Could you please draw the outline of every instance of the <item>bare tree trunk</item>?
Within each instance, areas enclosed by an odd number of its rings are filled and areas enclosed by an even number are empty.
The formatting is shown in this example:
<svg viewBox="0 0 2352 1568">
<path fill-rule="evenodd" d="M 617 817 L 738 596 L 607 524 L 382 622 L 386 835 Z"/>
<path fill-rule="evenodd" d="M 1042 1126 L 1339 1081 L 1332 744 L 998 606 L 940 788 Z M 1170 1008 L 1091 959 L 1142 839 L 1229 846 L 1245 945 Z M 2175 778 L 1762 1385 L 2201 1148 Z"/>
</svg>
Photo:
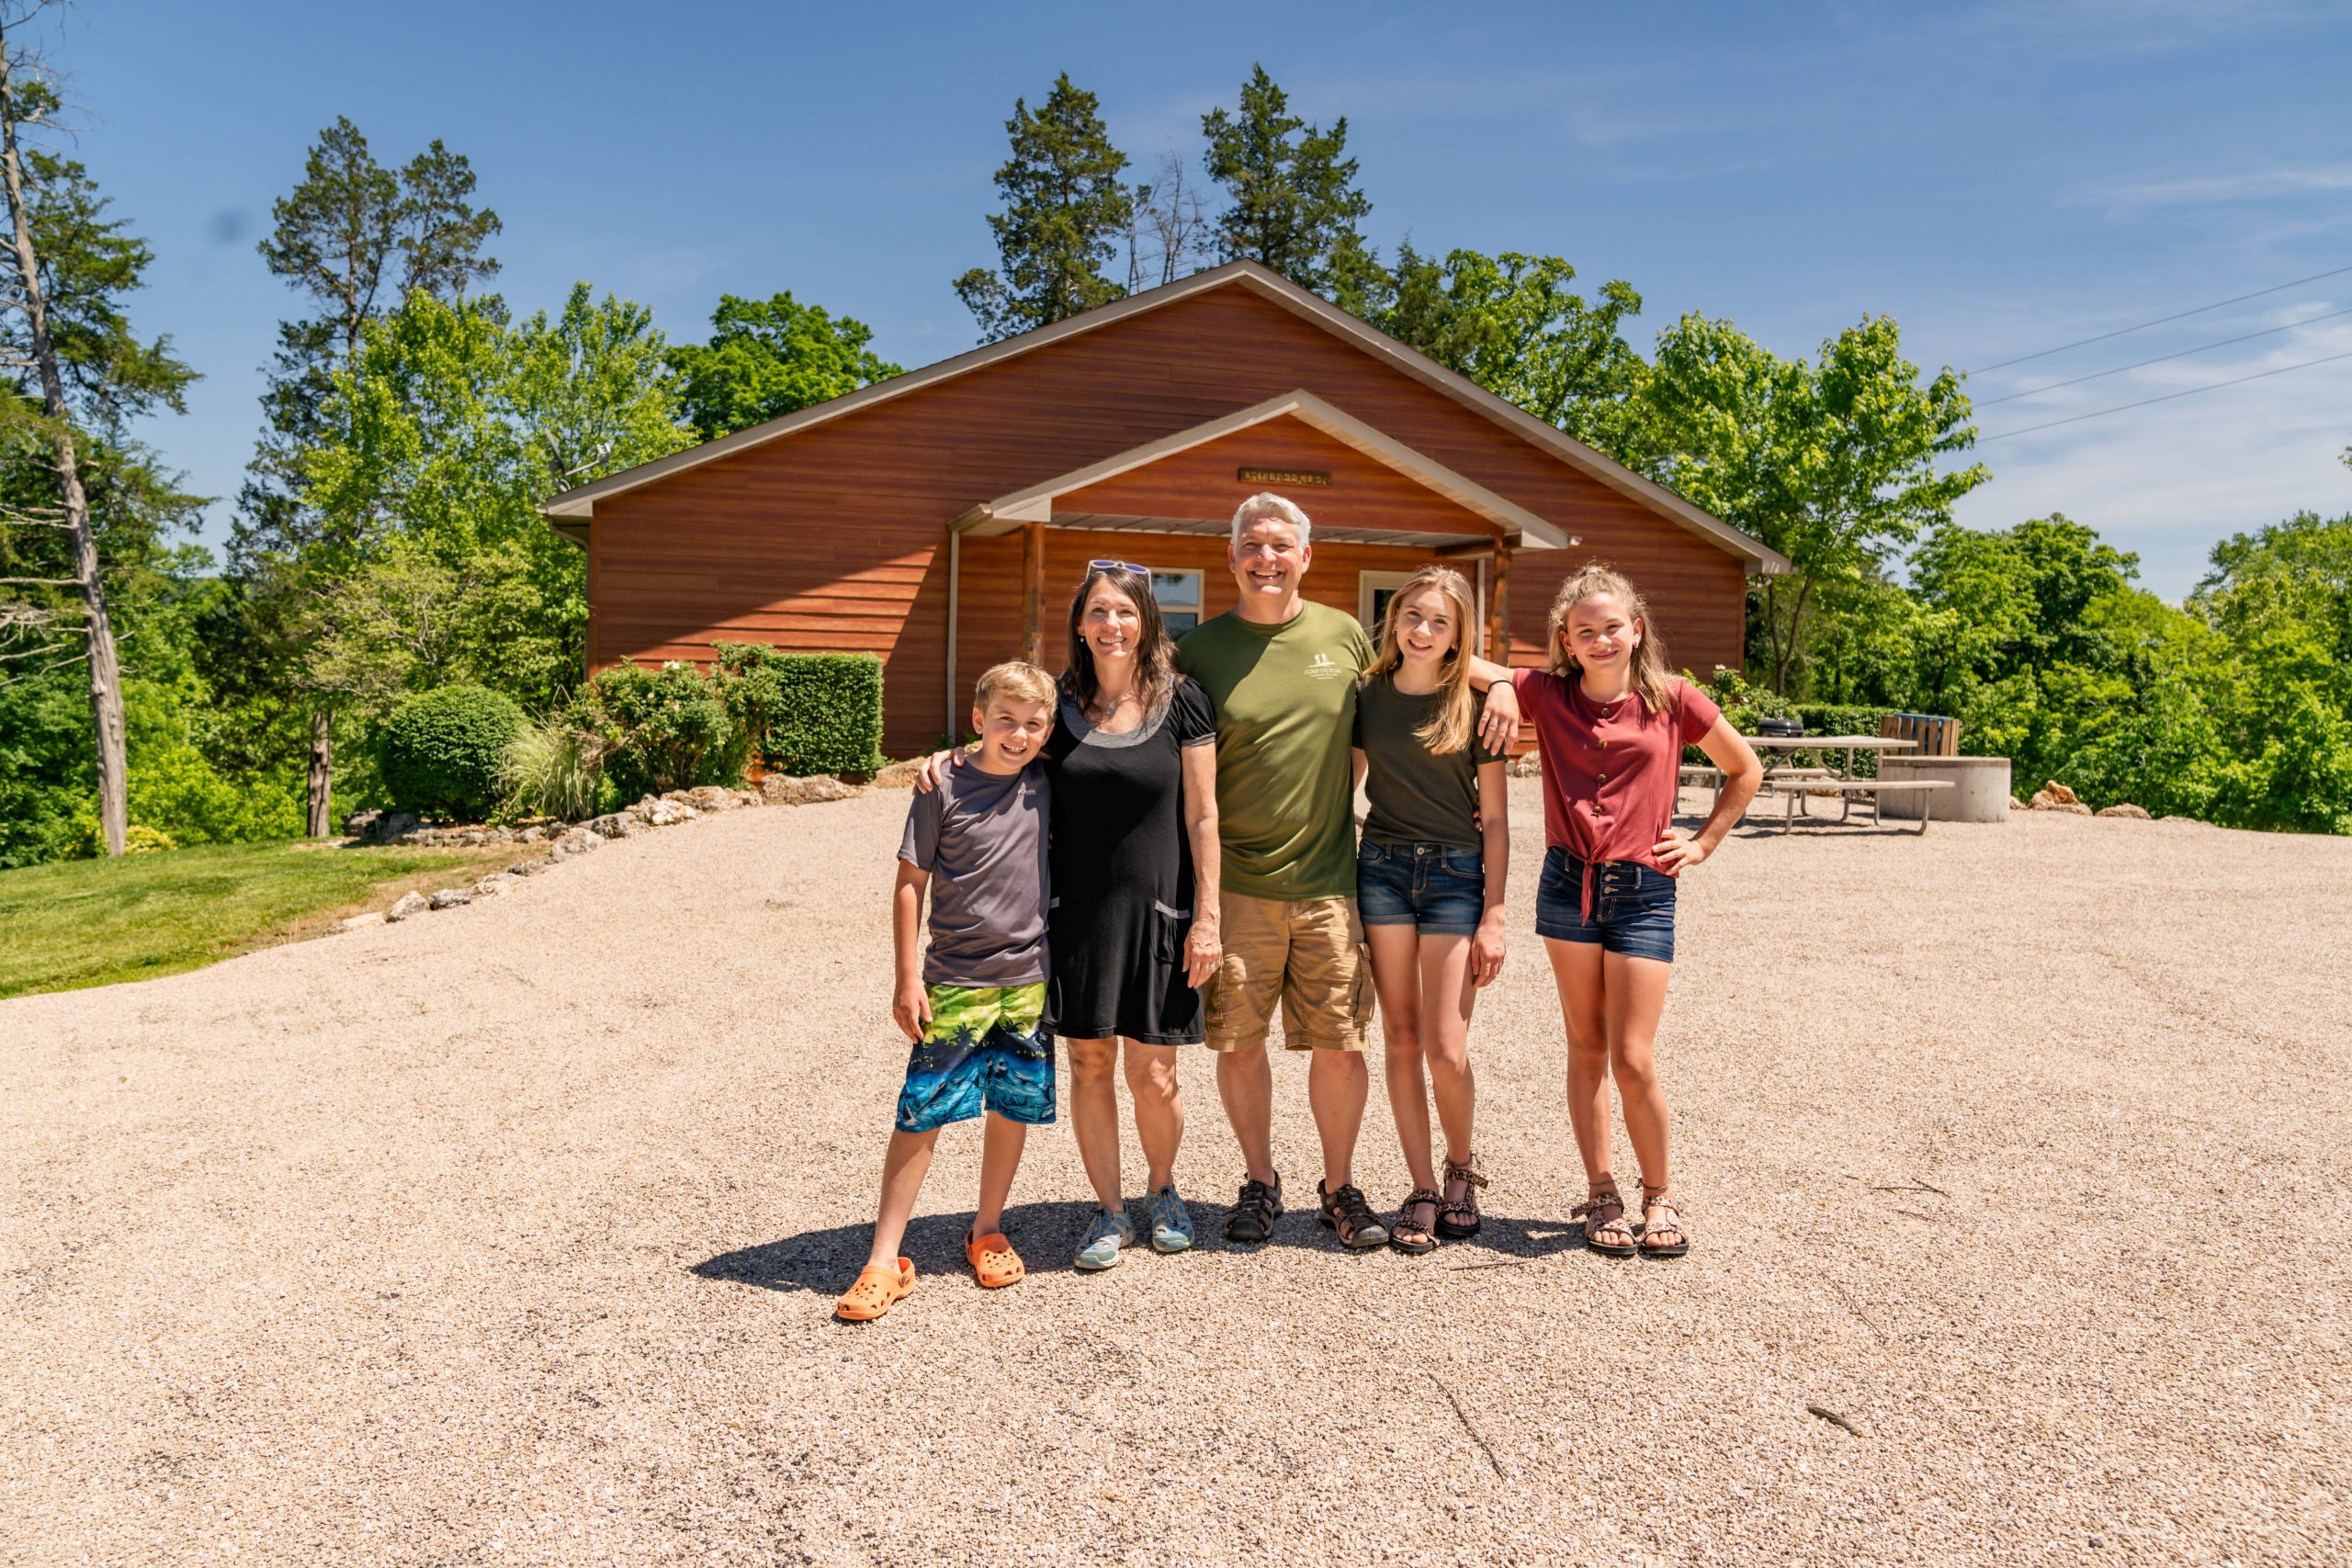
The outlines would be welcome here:
<svg viewBox="0 0 2352 1568">
<path fill-rule="evenodd" d="M 89 690 L 94 723 L 95 767 L 107 853 L 117 857 L 124 852 L 127 829 L 127 762 L 125 724 L 119 660 L 100 567 L 99 554 L 78 468 L 78 455 L 48 318 L 37 253 L 25 204 L 17 134 L 17 109 L 6 39 L 0 33 L 0 170 L 13 222 L 11 241 L 43 395 L 43 408 L 61 487 L 65 525 L 73 542 L 76 580 L 84 598 Z"/>
<path fill-rule="evenodd" d="M 322 838 L 331 835 L 332 738 L 333 710 L 320 709 L 311 717 L 307 799 L 308 807 L 306 831 L 310 838 Z"/>
</svg>

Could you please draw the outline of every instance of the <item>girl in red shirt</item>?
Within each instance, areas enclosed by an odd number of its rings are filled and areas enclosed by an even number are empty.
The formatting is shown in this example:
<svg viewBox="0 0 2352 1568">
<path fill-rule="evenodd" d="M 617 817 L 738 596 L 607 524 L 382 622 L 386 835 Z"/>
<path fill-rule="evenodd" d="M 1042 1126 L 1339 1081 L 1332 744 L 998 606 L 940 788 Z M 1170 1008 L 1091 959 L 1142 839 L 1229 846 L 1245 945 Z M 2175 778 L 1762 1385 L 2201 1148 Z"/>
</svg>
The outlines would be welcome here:
<svg viewBox="0 0 2352 1568">
<path fill-rule="evenodd" d="M 1513 671 L 1522 710 L 1534 728 L 1542 762 L 1547 852 L 1538 888 L 1537 920 L 1555 976 L 1568 1036 L 1568 1110 L 1589 1179 L 1588 1200 L 1575 1210 L 1592 1250 L 1610 1257 L 1681 1258 L 1690 1242 L 1668 1181 L 1668 1111 L 1652 1056 L 1670 974 L 1677 877 L 1711 855 L 1755 795 L 1763 773 L 1755 754 L 1704 693 L 1672 675 L 1642 598 L 1625 578 L 1596 564 L 1566 580 L 1549 614 L 1547 670 Z M 1727 775 L 1713 812 L 1696 834 L 1673 827 L 1681 749 L 1695 742 Z M 1611 1170 L 1610 1082 L 1614 1077 L 1643 1179 L 1643 1217 L 1637 1241 Z"/>
</svg>

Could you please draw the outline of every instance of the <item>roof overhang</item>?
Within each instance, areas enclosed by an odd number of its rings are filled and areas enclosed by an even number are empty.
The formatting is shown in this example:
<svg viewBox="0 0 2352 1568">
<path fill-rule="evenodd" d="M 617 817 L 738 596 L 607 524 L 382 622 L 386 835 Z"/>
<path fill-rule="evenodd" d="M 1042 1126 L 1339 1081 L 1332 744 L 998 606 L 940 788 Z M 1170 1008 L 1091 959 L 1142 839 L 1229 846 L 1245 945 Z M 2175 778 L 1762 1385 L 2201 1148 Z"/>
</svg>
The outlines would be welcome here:
<svg viewBox="0 0 2352 1568">
<path fill-rule="evenodd" d="M 804 431 L 956 377 L 1222 287 L 1240 286 L 1340 337 L 1432 389 L 1515 433 L 1589 477 L 1737 557 L 1750 574 L 1777 575 L 1792 570 L 1788 558 L 1657 484 L 1254 262 L 1236 261 L 993 344 L 559 493 L 538 507 L 549 520 L 592 520 L 597 501 Z"/>
<path fill-rule="evenodd" d="M 1061 498 L 1275 420 L 1294 419 L 1314 428 L 1497 526 L 1515 547 L 1558 548 L 1577 544 L 1576 536 L 1302 389 L 1179 432 L 975 506 L 950 525 L 952 530 L 978 537 L 1006 534 L 1026 524 L 1127 531 L 1224 535 L 1230 525 L 1225 518 L 1116 516 L 1059 506 Z M 1489 548 L 1495 540 L 1464 531 L 1413 533 L 1316 525 L 1315 537 L 1334 541 L 1439 547 L 1458 545 Z"/>
</svg>

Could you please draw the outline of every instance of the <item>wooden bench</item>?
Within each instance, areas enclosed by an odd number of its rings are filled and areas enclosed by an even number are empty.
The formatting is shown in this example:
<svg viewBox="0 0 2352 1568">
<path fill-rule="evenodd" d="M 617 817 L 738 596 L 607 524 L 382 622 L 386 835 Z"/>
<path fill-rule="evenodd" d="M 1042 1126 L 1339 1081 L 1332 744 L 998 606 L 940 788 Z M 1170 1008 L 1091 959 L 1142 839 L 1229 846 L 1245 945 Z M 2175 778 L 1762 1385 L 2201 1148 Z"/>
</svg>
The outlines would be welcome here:
<svg viewBox="0 0 2352 1568">
<path fill-rule="evenodd" d="M 1842 780 L 1832 778 L 1769 778 L 1759 793 L 1780 796 L 1785 802 L 1783 833 L 1792 830 L 1802 800 L 1815 794 L 1835 794 L 1841 796 L 1841 821 L 1855 796 L 1870 795 L 1872 826 L 1881 825 L 1880 797 L 1886 793 L 1914 794 L 1921 796 L 1920 835 L 1926 833 L 1934 792 L 1952 787 L 1948 780 Z"/>
</svg>

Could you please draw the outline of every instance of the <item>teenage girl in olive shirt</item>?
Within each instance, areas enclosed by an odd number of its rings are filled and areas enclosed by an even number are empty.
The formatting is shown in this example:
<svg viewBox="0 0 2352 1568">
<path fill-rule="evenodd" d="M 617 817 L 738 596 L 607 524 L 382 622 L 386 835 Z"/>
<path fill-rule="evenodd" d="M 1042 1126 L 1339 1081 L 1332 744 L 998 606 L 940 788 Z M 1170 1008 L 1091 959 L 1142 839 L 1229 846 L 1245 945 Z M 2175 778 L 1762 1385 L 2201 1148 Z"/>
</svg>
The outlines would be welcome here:
<svg viewBox="0 0 2352 1568">
<path fill-rule="evenodd" d="M 1463 644 L 1474 618 L 1470 589 L 1458 571 L 1432 566 L 1418 571 L 1391 597 L 1374 657 L 1357 697 L 1354 760 L 1370 804 L 1356 867 L 1357 904 L 1371 952 L 1385 1043 L 1386 1088 L 1413 1186 L 1389 1229 L 1390 1246 L 1416 1256 L 1434 1250 L 1438 1237 L 1464 1238 L 1479 1228 L 1476 1189 L 1487 1184 L 1472 1144 L 1476 1089 L 1467 1054 L 1467 1029 L 1477 989 L 1498 976 L 1504 958 L 1503 908 L 1509 841 L 1504 761 L 1476 738 L 1485 701 L 1470 685 Z M 1446 1145 L 1442 1187 L 1433 1168 L 1429 1093 L 1422 1083 L 1425 1059 Z"/>
</svg>

